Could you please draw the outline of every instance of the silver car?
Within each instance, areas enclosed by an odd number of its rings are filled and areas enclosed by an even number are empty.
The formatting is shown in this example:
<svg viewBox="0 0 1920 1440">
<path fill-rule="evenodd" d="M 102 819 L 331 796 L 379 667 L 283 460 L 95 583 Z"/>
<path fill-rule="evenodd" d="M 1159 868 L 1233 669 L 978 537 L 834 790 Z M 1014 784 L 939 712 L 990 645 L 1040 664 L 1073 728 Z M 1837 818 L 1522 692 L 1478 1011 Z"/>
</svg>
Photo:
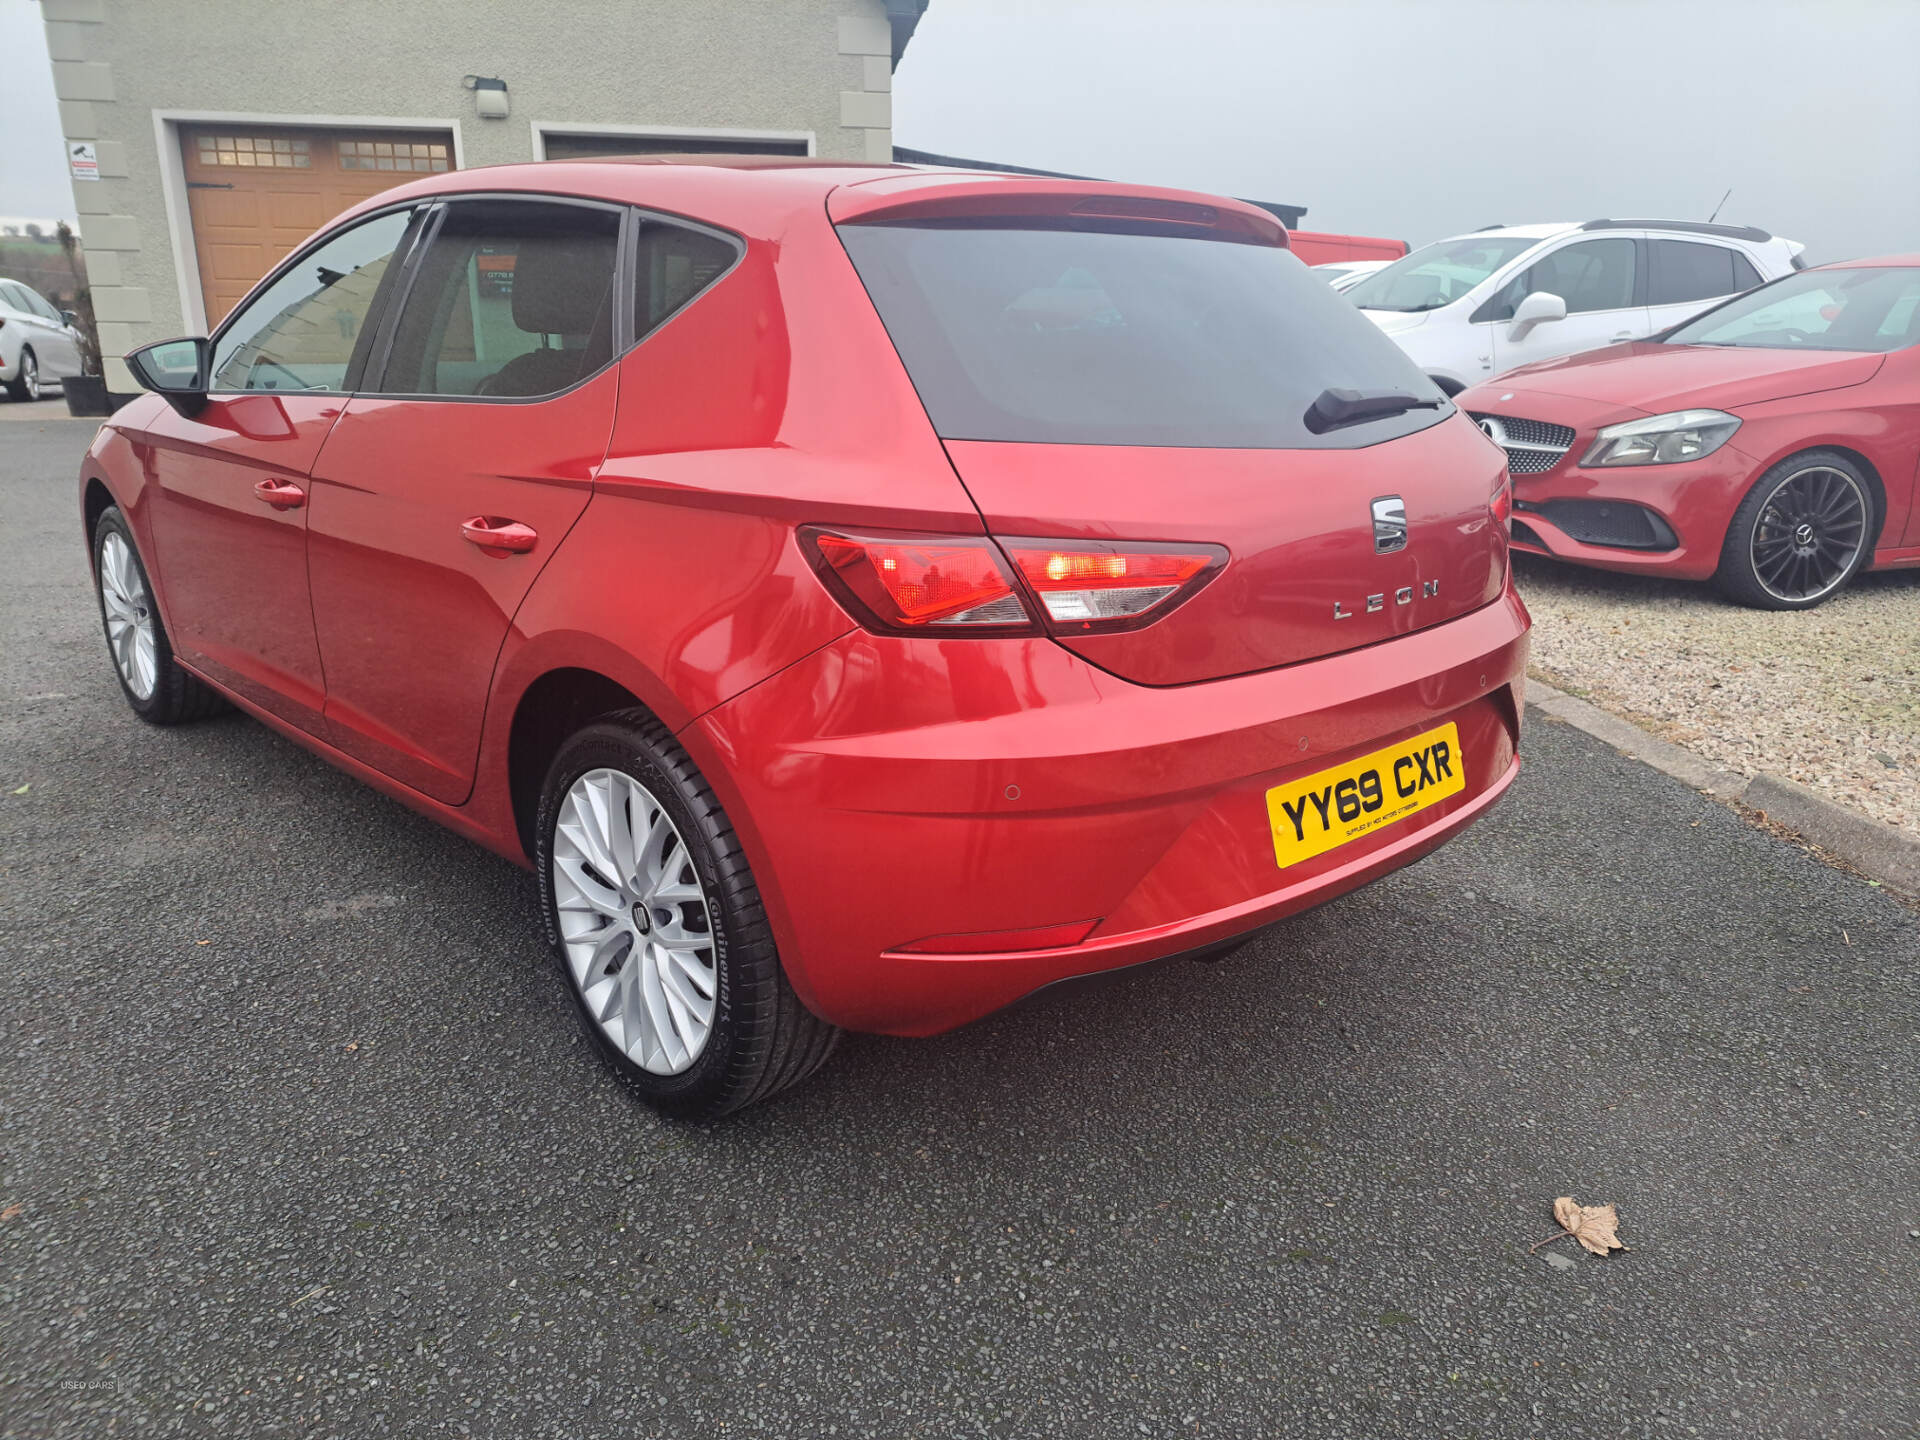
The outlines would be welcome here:
<svg viewBox="0 0 1920 1440">
<path fill-rule="evenodd" d="M 0 278 L 0 383 L 14 400 L 38 400 L 43 394 L 58 393 L 60 378 L 82 374 L 80 338 L 69 313 L 64 315 L 34 290 L 17 281 Z"/>
</svg>

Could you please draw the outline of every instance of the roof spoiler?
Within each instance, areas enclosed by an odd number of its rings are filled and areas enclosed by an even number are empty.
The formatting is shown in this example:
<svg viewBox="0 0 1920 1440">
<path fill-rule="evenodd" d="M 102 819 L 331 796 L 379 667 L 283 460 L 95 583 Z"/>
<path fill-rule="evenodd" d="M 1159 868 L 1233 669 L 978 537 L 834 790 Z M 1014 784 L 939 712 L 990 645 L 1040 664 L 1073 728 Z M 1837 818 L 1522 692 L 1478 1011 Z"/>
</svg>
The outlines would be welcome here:
<svg viewBox="0 0 1920 1440">
<path fill-rule="evenodd" d="M 1597 219 L 1586 222 L 1579 227 L 1583 231 L 1634 229 L 1659 229 L 1712 235 L 1746 240 L 1759 243 L 1769 242 L 1774 238 L 1770 233 L 1752 226 L 1738 226 L 1701 222 L 1648 219 Z"/>
<path fill-rule="evenodd" d="M 1001 174 L 923 172 L 842 186 L 829 194 L 828 215 L 835 224 L 934 221 L 1036 223 L 1080 222 L 1134 224 L 1181 229 L 1222 239 L 1290 248 L 1288 231 L 1275 215 L 1250 203 L 1180 191 L 1109 183 L 1038 179 Z"/>
</svg>

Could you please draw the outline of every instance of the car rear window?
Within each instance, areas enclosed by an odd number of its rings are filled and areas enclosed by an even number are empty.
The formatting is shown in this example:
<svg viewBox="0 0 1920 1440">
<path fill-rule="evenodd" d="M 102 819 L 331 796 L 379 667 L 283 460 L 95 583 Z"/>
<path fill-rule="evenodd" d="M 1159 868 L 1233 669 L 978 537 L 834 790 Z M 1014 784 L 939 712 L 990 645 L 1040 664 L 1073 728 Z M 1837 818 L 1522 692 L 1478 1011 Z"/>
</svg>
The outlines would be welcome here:
<svg viewBox="0 0 1920 1440">
<path fill-rule="evenodd" d="M 946 439 L 1221 448 L 1359 448 L 1425 428 L 1452 411 L 1446 402 L 1314 435 L 1304 424 L 1308 408 L 1328 388 L 1406 391 L 1424 400 L 1441 394 L 1386 336 L 1289 252 L 1276 247 L 1130 228 L 1018 228 L 988 223 L 847 224 L 838 231 L 938 431 Z"/>
</svg>

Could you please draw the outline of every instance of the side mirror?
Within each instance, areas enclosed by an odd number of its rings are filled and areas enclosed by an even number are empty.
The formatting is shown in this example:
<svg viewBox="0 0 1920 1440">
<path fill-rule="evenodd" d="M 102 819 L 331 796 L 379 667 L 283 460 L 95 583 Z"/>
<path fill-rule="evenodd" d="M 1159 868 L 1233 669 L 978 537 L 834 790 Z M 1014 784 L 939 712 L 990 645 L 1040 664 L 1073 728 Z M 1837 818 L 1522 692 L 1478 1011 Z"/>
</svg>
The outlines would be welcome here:
<svg viewBox="0 0 1920 1440">
<path fill-rule="evenodd" d="M 1516 306 L 1507 338 L 1515 341 L 1522 339 L 1539 325 L 1564 320 L 1567 314 L 1566 303 L 1562 297 L 1543 291 L 1537 291 L 1529 294 Z"/>
<path fill-rule="evenodd" d="M 69 327 L 75 327 L 78 323 L 78 318 L 75 312 L 69 309 L 60 311 L 63 323 Z"/>
<path fill-rule="evenodd" d="M 192 417 L 205 406 L 209 386 L 208 375 L 210 347 L 208 339 L 196 337 L 152 343 L 131 352 L 124 358 L 131 372 L 142 387 L 163 395 L 180 414 Z"/>
</svg>

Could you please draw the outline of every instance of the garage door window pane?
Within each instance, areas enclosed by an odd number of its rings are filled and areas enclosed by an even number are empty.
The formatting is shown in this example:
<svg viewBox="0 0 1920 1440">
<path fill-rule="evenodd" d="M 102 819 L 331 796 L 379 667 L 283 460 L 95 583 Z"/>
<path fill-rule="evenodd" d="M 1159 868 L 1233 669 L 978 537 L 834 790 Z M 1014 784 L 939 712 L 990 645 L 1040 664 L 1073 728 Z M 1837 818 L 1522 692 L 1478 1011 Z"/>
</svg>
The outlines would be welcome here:
<svg viewBox="0 0 1920 1440">
<path fill-rule="evenodd" d="M 441 142 L 400 142 L 344 139 L 338 142 L 339 165 L 344 170 L 410 171 L 427 173 L 447 171 L 449 167 L 448 145 Z"/>
<path fill-rule="evenodd" d="M 197 140 L 197 157 L 200 164 L 206 166 L 248 166 L 258 168 L 309 168 L 308 140 L 301 138 L 221 135 L 200 135 Z"/>
<path fill-rule="evenodd" d="M 382 278 L 409 223 L 410 212 L 393 212 L 351 227 L 304 256 L 268 288 L 238 311 L 215 346 L 212 383 L 216 390 L 340 390 Z"/>
<path fill-rule="evenodd" d="M 391 394 L 530 398 L 558 393 L 594 373 L 612 359 L 612 294 L 619 229 L 618 213 L 591 207 L 510 202 L 472 202 L 453 205 L 423 258 L 398 324 L 380 391 Z"/>
</svg>

